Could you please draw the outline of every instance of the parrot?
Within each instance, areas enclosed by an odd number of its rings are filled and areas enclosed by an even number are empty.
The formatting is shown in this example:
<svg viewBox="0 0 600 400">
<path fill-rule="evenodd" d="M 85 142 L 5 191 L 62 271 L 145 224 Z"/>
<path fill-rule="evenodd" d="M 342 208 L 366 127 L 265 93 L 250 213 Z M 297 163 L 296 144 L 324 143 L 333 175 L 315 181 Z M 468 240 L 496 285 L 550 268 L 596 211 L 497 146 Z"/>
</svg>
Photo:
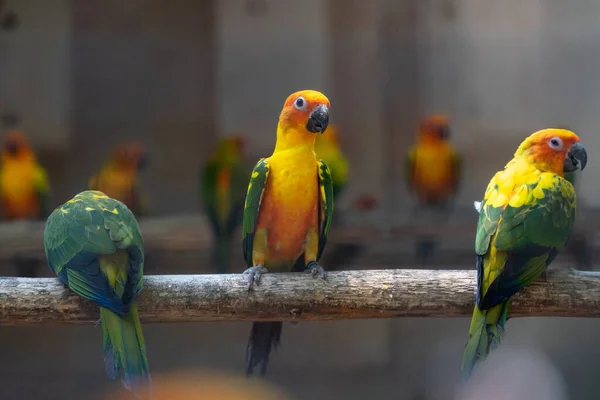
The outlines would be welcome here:
<svg viewBox="0 0 600 400">
<path fill-rule="evenodd" d="M 144 169 L 147 165 L 148 159 L 141 145 L 137 142 L 130 142 L 122 144 L 116 148 L 99 172 L 91 177 L 88 183 L 88 190 L 97 190 L 105 193 L 109 196 L 124 203 L 136 216 L 140 217 L 145 210 L 144 199 L 139 186 L 138 177 L 138 173 Z"/>
<path fill-rule="evenodd" d="M 416 197 L 420 208 L 432 211 L 446 211 L 451 201 L 457 192 L 461 174 L 461 157 L 449 141 L 450 131 L 448 117 L 441 115 L 431 115 L 421 121 L 416 144 L 410 148 L 406 161 L 406 179 L 409 189 Z M 426 236 L 418 238 L 416 252 L 423 265 L 432 256 L 437 243 L 433 238 Z"/>
<path fill-rule="evenodd" d="M 5 137 L 0 170 L 0 201 L 2 205 L 3 216 L 7 220 L 32 219 L 42 219 L 47 217 L 50 194 L 50 185 L 46 171 L 38 163 L 35 155 L 23 133 L 17 129 L 11 129 Z"/>
<path fill-rule="evenodd" d="M 338 127 L 331 123 L 322 135 L 318 135 L 315 142 L 315 152 L 317 159 L 322 159 L 329 167 L 332 175 L 334 203 L 336 202 L 346 186 L 348 181 L 348 162 L 341 150 L 338 141 Z M 340 243 L 329 249 L 327 261 L 329 271 L 339 270 L 342 266 L 350 263 L 364 251 L 364 245 L 356 243 Z M 336 227 L 341 223 L 340 218 L 344 216 L 337 212 L 332 222 L 332 227 Z"/>
<path fill-rule="evenodd" d="M 479 215 L 475 241 L 477 280 L 476 300 L 469 331 L 469 338 L 464 351 L 461 374 L 464 382 L 468 379 L 477 362 L 484 360 L 492 349 L 500 344 L 507 319 L 510 297 L 537 278 L 544 275 L 547 268 L 570 238 L 576 214 L 576 195 L 572 184 L 564 178 L 564 174 L 585 168 L 587 161 L 587 153 L 576 134 L 569 130 L 549 128 L 534 132 L 522 142 L 505 168 L 494 175 L 488 185 L 482 202 L 474 202 Z"/>
<path fill-rule="evenodd" d="M 212 156 L 201 172 L 201 178 L 199 187 L 205 210 L 210 220 L 215 242 L 214 261 L 219 273 L 226 273 L 229 267 L 231 252 L 231 244 L 235 230 L 241 225 L 247 186 L 250 178 L 251 167 L 246 164 L 244 157 L 244 140 L 241 136 L 234 135 L 227 137 L 221 138 Z"/>
<path fill-rule="evenodd" d="M 314 150 L 315 136 L 325 131 L 328 125 L 330 102 L 323 93 L 312 90 L 304 90 L 290 94 L 284 104 L 278 122 L 275 148 L 271 156 L 258 161 L 252 171 L 244 207 L 242 227 L 242 238 L 243 254 L 248 268 L 244 272 L 248 277 L 248 291 L 253 290 L 254 284 L 258 284 L 262 274 L 269 271 L 282 272 L 300 272 L 298 266 L 315 276 L 327 280 L 327 273 L 318 262 L 324 250 L 332 221 L 334 203 L 332 174 L 325 162 L 317 159 Z M 246 350 L 246 375 L 251 376 L 255 367 L 260 366 L 260 376 L 266 375 L 270 352 L 280 345 L 282 322 L 254 322 Z"/>
<path fill-rule="evenodd" d="M 61 281 L 77 294 L 100 305 L 100 322 L 103 329 L 103 344 L 105 367 L 108 377 L 114 379 L 120 374 L 125 387 L 134 391 L 150 379 L 146 349 L 135 298 L 143 288 L 144 241 L 135 217 L 125 204 L 109 197 L 104 192 L 87 190 L 80 193 L 53 211 L 46 222 L 44 233 L 44 247 L 48 265 Z"/>
<path fill-rule="evenodd" d="M 348 162 L 341 150 L 338 143 L 337 126 L 331 124 L 325 132 L 317 137 L 315 143 L 315 151 L 317 159 L 322 159 L 329 166 L 332 176 L 333 182 L 334 202 L 336 200 L 347 184 L 348 178 Z"/>
</svg>

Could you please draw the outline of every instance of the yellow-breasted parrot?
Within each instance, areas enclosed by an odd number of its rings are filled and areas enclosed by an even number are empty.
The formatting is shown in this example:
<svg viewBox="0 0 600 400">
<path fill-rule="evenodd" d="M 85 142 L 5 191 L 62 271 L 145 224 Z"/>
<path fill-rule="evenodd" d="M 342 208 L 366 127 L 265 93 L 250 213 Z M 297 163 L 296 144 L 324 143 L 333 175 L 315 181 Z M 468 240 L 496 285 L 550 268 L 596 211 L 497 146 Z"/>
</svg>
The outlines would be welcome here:
<svg viewBox="0 0 600 400">
<path fill-rule="evenodd" d="M 476 301 L 462 364 L 462 377 L 467 380 L 477 362 L 486 358 L 492 347 L 500 343 L 508 316 L 509 300 L 512 295 L 545 273 L 547 266 L 554 260 L 558 250 L 564 247 L 570 237 L 575 219 L 576 197 L 573 185 L 564 178 L 563 174 L 586 168 L 587 154 L 577 135 L 569 130 L 559 129 L 545 129 L 534 133 L 524 140 L 503 170 L 496 173 L 488 185 L 481 204 L 475 204 L 480 211 L 475 244 L 477 277 Z"/>
<path fill-rule="evenodd" d="M 47 220 L 44 233 L 44 245 L 48 264 L 52 271 L 77 294 L 100 305 L 100 313 L 104 339 L 104 357 L 107 376 L 113 379 L 121 373 L 124 386 L 135 390 L 138 385 L 147 383 L 150 378 L 145 344 L 135 299 L 143 288 L 144 242 L 135 216 L 124 204 L 98 191 L 84 191 L 54 210 Z"/>
<path fill-rule="evenodd" d="M 244 273 L 249 274 L 248 289 L 252 289 L 254 283 L 259 281 L 261 274 L 268 271 L 287 272 L 294 270 L 300 265 L 315 276 L 319 275 L 326 280 L 326 273 L 318 262 L 324 250 L 333 215 L 333 195 L 332 176 L 326 162 L 316 159 L 314 149 L 315 137 L 326 130 L 329 120 L 329 100 L 321 93 L 310 89 L 291 94 L 285 102 L 279 118 L 275 148 L 271 156 L 259 160 L 253 170 L 248 188 L 243 217 L 243 253 L 248 268 Z M 254 367 L 259 366 L 261 376 L 266 373 L 270 351 L 280 344 L 282 322 L 254 322 L 246 351 L 247 375 L 252 374 Z"/>
<path fill-rule="evenodd" d="M 47 173 L 38 163 L 35 155 L 26 138 L 20 130 L 14 129 L 6 134 L 2 154 L 2 163 L 0 167 L 0 199 L 3 215 L 6 220 L 31 219 L 37 219 L 46 218 L 48 214 L 48 204 L 50 197 L 50 187 Z"/>
<path fill-rule="evenodd" d="M 461 158 L 459 154 L 450 142 L 450 131 L 448 118 L 442 115 L 432 115 L 421 121 L 416 143 L 409 151 L 406 161 L 406 179 L 410 190 L 417 198 L 419 210 L 425 211 L 429 214 L 439 212 L 447 213 L 451 202 L 457 192 L 461 174 Z M 425 236 L 417 239 L 416 253 L 422 263 L 426 263 L 433 255 L 437 242 L 433 237 Z"/>
<path fill-rule="evenodd" d="M 137 142 L 126 142 L 115 148 L 111 155 L 99 172 L 91 177 L 88 183 L 88 189 L 101 191 L 110 197 L 122 202 L 138 217 L 147 211 L 144 197 L 142 193 L 138 180 L 138 173 L 145 168 L 148 162 L 148 158 L 141 144 Z"/>
<path fill-rule="evenodd" d="M 219 273 L 227 273 L 229 267 L 232 250 L 231 245 L 234 233 L 241 224 L 248 182 L 250 178 L 251 168 L 245 161 L 244 150 L 244 140 L 241 136 L 233 135 L 221 139 L 207 164 L 202 168 L 199 189 L 205 212 L 210 220 L 214 241 L 214 262 Z"/>
<path fill-rule="evenodd" d="M 315 151 L 317 159 L 322 159 L 328 166 L 331 172 L 333 184 L 334 201 L 341 194 L 347 183 L 348 179 L 348 162 L 342 152 L 338 142 L 338 137 L 337 126 L 331 124 L 324 133 L 317 136 L 315 143 Z"/>
</svg>

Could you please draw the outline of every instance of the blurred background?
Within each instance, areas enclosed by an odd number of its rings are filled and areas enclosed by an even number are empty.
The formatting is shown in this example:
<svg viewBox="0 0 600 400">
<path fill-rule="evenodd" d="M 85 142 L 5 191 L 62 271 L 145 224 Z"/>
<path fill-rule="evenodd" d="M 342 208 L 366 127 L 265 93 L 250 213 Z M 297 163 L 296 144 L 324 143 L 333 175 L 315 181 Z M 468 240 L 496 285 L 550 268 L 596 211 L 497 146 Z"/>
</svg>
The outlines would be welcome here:
<svg viewBox="0 0 600 400">
<path fill-rule="evenodd" d="M 322 150 L 339 168 L 341 190 L 336 195 L 336 223 L 322 263 L 328 269 L 411 268 L 474 269 L 473 241 L 477 215 L 472 202 L 480 199 L 492 174 L 504 166 L 526 135 L 545 127 L 567 127 L 579 134 L 591 158 L 585 172 L 575 176 L 580 216 L 572 243 L 554 264 L 595 270 L 600 198 L 600 187 L 594 184 L 600 168 L 593 155 L 600 143 L 596 125 L 600 122 L 600 3 L 595 1 L 369 0 L 128 0 L 6 0 L 0 2 L 0 111 L 3 141 L 15 134 L 26 137 L 49 181 L 48 211 L 105 178 L 140 207 L 137 213 L 147 242 L 147 274 L 241 272 L 244 268 L 238 231 L 220 233 L 217 215 L 237 215 L 234 195 L 228 210 L 220 210 L 221 171 L 236 163 L 251 168 L 258 158 L 272 154 L 278 114 L 287 95 L 301 89 L 318 89 L 330 98 L 333 141 Z M 282 347 L 271 359 L 267 379 L 294 399 L 474 399 L 481 388 L 462 393 L 456 391 L 462 353 L 468 334 L 469 318 L 403 318 L 392 320 L 304 322 L 295 327 L 285 324 Z M 505 341 L 479 377 L 489 385 L 486 397 L 527 380 L 532 388 L 499 399 L 593 399 L 600 389 L 598 370 L 600 322 L 595 319 L 526 318 L 509 321 Z M 88 399 L 114 386 L 103 374 L 100 328 L 92 326 L 1 327 L 0 397 L 8 399 Z M 144 324 L 150 368 L 156 373 L 188 368 L 208 368 L 243 373 L 245 349 L 250 323 Z M 3 205 L 5 223 L 1 225 L 0 274 L 11 276 L 52 276 L 44 261 L 40 224 L 21 224 L 21 215 L 8 215 Z M 445 131 L 443 159 L 461 159 L 450 191 L 436 202 L 424 201 L 415 182 L 409 151 L 423 137 Z M 239 155 L 215 166 L 223 141 L 235 134 Z M 225 267 L 221 267 L 217 243 L 221 238 L 232 251 Z M 523 372 L 508 374 L 501 384 L 490 380 L 500 369 Z M 9 171 L 10 154 L 3 158 L 3 171 Z M 441 113 L 447 122 L 427 123 Z M 118 147 L 133 141 L 137 143 L 120 152 Z M 142 170 L 141 153 L 148 162 Z M 540 389 L 557 386 L 548 394 Z"/>
</svg>

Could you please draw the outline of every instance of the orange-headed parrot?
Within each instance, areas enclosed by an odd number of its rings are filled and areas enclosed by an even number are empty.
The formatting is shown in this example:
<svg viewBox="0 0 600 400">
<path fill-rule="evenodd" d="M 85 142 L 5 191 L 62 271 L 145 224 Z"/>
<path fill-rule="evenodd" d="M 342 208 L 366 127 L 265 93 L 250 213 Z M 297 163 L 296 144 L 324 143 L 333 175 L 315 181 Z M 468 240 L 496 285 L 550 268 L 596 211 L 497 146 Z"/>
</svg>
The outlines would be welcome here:
<svg viewBox="0 0 600 400">
<path fill-rule="evenodd" d="M 2 154 L 2 163 L 0 167 L 0 199 L 5 220 L 34 219 L 45 218 L 48 214 L 50 194 L 50 186 L 46 172 L 38 163 L 35 155 L 24 134 L 19 129 L 12 129 L 6 134 Z"/>
<path fill-rule="evenodd" d="M 440 211 L 447 213 L 452 199 L 456 195 L 460 178 L 461 168 L 461 158 L 450 142 L 449 138 L 450 132 L 448 117 L 440 115 L 433 115 L 421 121 L 416 144 L 410 149 L 406 162 L 406 177 L 409 188 L 418 200 L 418 209 L 431 214 Z M 417 239 L 417 257 L 425 264 L 433 255 L 437 240 L 426 235 Z"/>
<path fill-rule="evenodd" d="M 143 195 L 139 186 L 138 177 L 138 173 L 145 168 L 148 160 L 143 148 L 139 142 L 128 142 L 117 147 L 101 169 L 100 172 L 90 178 L 88 185 L 88 189 L 101 191 L 110 197 L 122 202 L 138 217 L 146 211 L 144 199 Z"/>
<path fill-rule="evenodd" d="M 318 262 L 324 250 L 333 214 L 333 195 L 332 176 L 326 163 L 316 158 L 314 150 L 315 138 L 326 130 L 329 120 L 329 100 L 321 93 L 310 89 L 291 94 L 285 102 L 279 118 L 275 148 L 271 156 L 259 160 L 253 170 L 248 188 L 243 217 L 243 252 L 248 268 L 244 273 L 249 274 L 249 289 L 259 280 L 260 274 L 268 271 L 285 272 L 293 270 L 297 260 L 301 260 L 301 266 L 312 273 L 313 277 L 319 275 L 325 279 L 327 274 Z M 247 375 L 252 374 L 254 367 L 259 366 L 261 375 L 265 375 L 270 352 L 279 345 L 282 328 L 282 322 L 254 322 L 247 348 Z"/>
<path fill-rule="evenodd" d="M 587 154 L 577 135 L 571 131 L 563 129 L 545 129 L 534 133 L 524 140 L 504 169 L 495 174 L 488 185 L 481 203 L 474 204 L 480 210 L 475 243 L 477 279 L 476 301 L 469 331 L 469 339 L 465 348 L 462 367 L 463 379 L 467 379 L 477 362 L 485 359 L 492 348 L 500 343 L 508 316 L 510 297 L 536 279 L 544 274 L 548 266 L 555 258 L 559 249 L 564 247 L 571 235 L 576 213 L 576 195 L 572 185 L 563 176 L 587 165 Z"/>
</svg>

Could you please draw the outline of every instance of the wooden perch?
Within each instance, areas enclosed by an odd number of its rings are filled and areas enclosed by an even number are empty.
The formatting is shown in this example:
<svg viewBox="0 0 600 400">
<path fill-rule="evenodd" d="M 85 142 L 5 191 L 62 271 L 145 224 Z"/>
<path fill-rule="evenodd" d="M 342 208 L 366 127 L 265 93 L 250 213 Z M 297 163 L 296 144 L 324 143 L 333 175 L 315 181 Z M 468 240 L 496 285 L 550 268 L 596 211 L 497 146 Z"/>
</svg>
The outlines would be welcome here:
<svg viewBox="0 0 600 400">
<path fill-rule="evenodd" d="M 431 270 L 372 270 L 336 272 L 330 273 L 327 282 L 301 273 L 265 274 L 255 292 L 247 293 L 247 276 L 239 274 L 223 275 L 158 275 L 145 277 L 145 288 L 138 298 L 139 312 L 144 323 L 167 322 L 290 320 L 329 320 L 427 316 L 449 317 L 470 316 L 473 308 L 476 275 L 474 270 L 449 271 Z M 17 325 L 48 323 L 92 323 L 99 319 L 98 306 L 74 294 L 55 278 L 0 278 L 0 324 Z M 547 282 L 539 281 L 513 297 L 510 308 L 510 316 L 600 317 L 600 278 L 582 276 L 564 271 L 549 273 Z"/>
</svg>

